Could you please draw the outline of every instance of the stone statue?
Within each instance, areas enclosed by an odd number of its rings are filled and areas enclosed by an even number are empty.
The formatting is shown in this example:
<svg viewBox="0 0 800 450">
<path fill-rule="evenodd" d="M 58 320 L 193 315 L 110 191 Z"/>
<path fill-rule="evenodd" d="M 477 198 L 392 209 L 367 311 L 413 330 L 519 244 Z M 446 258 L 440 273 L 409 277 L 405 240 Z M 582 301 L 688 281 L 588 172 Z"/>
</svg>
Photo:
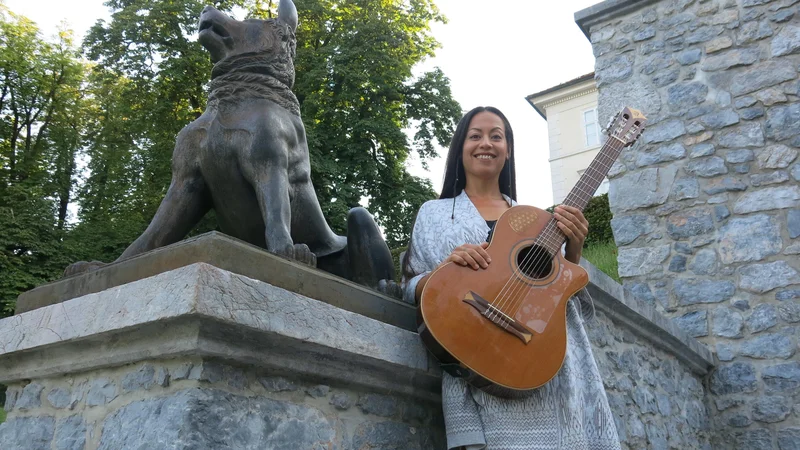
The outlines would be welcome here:
<svg viewBox="0 0 800 450">
<path fill-rule="evenodd" d="M 199 41 L 210 53 L 213 66 L 208 104 L 204 113 L 179 133 L 173 155 L 171 186 L 146 231 L 125 250 L 118 261 L 183 239 L 210 209 L 214 209 L 222 232 L 282 256 L 300 261 L 369 287 L 395 290 L 394 271 L 390 252 L 370 214 L 364 208 L 354 208 L 349 212 L 346 237 L 336 235 L 327 225 L 311 182 L 309 153 L 298 101 L 291 90 L 294 83 L 295 31 L 298 24 L 297 10 L 292 0 L 280 0 L 277 19 L 237 21 L 210 6 L 203 8 L 199 23 Z M 90 270 L 104 264 L 96 261 L 76 263 L 67 268 L 65 276 Z"/>
</svg>

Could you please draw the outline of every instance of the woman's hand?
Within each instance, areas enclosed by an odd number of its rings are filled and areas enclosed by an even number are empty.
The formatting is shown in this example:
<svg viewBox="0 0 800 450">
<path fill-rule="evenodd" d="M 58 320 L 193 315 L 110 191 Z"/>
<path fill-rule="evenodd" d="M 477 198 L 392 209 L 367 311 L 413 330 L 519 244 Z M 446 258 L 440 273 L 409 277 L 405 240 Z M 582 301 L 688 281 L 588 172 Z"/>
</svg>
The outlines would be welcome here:
<svg viewBox="0 0 800 450">
<path fill-rule="evenodd" d="M 481 268 L 486 269 L 491 261 L 489 254 L 485 250 L 489 244 L 487 241 L 479 245 L 471 244 L 465 244 L 460 246 L 453 250 L 451 254 L 440 264 L 440 266 L 450 262 L 463 266 L 469 266 L 476 270 Z M 420 280 L 417 285 L 415 292 L 415 297 L 417 305 L 419 305 L 423 289 L 433 272 L 431 272 Z"/>
<path fill-rule="evenodd" d="M 479 245 L 471 244 L 464 244 L 456 248 L 442 263 L 452 262 L 462 266 L 469 266 L 475 270 L 477 270 L 481 268 L 486 269 L 491 261 L 491 259 L 486 249 L 490 243 L 485 242 Z"/>
<path fill-rule="evenodd" d="M 557 221 L 557 225 L 567 238 L 567 244 L 565 250 L 565 258 L 569 261 L 578 264 L 581 256 L 582 250 L 588 231 L 588 222 L 580 209 L 571 206 L 563 205 L 558 205 L 554 211 L 554 216 Z"/>
</svg>

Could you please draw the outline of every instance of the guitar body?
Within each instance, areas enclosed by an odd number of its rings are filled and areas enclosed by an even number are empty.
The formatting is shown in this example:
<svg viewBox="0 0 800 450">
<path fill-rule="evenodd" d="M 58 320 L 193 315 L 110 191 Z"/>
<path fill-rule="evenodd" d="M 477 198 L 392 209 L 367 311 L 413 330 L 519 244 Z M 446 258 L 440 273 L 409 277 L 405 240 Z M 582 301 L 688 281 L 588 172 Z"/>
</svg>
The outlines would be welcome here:
<svg viewBox="0 0 800 450">
<path fill-rule="evenodd" d="M 487 269 L 478 270 L 449 263 L 435 271 L 424 286 L 419 307 L 420 334 L 428 347 L 442 362 L 458 362 L 473 385 L 499 396 L 512 397 L 543 385 L 555 376 L 562 366 L 567 346 L 566 307 L 568 299 L 588 283 L 588 274 L 583 268 L 564 259 L 560 252 L 549 252 L 535 242 L 552 218 L 550 213 L 531 206 L 514 206 L 505 212 L 496 223 L 491 242 L 487 249 L 492 261 Z"/>
</svg>

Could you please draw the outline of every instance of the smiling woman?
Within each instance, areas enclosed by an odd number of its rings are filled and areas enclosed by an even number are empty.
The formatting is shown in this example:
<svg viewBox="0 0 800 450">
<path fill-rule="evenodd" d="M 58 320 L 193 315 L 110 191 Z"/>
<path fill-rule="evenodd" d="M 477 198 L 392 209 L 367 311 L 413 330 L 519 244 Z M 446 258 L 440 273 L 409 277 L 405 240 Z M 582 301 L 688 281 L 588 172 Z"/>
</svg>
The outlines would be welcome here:
<svg viewBox="0 0 800 450">
<path fill-rule="evenodd" d="M 507 315 L 472 291 L 463 296 L 458 291 L 463 285 L 440 289 L 443 281 L 462 280 L 454 274 L 472 279 L 483 279 L 509 264 L 507 259 L 489 249 L 490 231 L 512 213 L 511 226 L 524 227 L 537 218 L 514 213 L 526 210 L 522 206 L 508 211 L 516 203 L 515 152 L 512 128 L 506 118 L 497 108 L 479 107 L 466 114 L 459 122 L 447 156 L 444 184 L 439 199 L 426 202 L 418 213 L 402 268 L 405 301 L 419 304 L 420 336 L 442 364 L 442 402 L 449 449 L 521 449 L 548 448 L 614 450 L 620 447 L 615 425 L 583 323 L 585 315 L 591 317 L 591 300 L 582 288 L 570 300 L 561 302 L 560 328 L 566 327 L 568 337 L 562 347 L 540 345 L 538 339 L 548 336 L 536 321 L 519 323 L 514 312 Z M 521 358 L 513 366 L 529 372 L 540 372 L 539 367 L 556 358 L 558 373 L 535 384 L 536 388 L 519 388 L 511 395 L 506 395 L 514 385 L 492 386 L 468 362 L 493 351 L 500 339 L 522 339 L 515 344 L 528 346 L 531 336 L 536 340 L 530 348 L 542 348 L 540 359 Z M 569 238 L 564 259 L 577 264 L 589 226 L 579 209 L 559 206 L 553 216 L 560 230 Z M 490 331 L 478 330 L 478 323 L 485 325 Z M 437 302 L 443 296 L 454 300 Z M 493 367 L 511 367 L 505 363 Z M 499 227 L 495 242 L 501 237 Z M 451 295 L 436 295 L 445 291 Z"/>
</svg>

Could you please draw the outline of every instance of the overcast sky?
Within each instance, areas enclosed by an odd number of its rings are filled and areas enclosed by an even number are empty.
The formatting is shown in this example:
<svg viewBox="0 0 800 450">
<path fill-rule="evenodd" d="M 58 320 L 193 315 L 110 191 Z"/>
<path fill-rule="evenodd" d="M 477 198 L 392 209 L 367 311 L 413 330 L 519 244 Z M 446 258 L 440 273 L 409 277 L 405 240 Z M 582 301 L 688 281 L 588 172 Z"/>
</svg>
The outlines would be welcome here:
<svg viewBox="0 0 800 450">
<path fill-rule="evenodd" d="M 519 202 L 544 208 L 552 204 L 552 194 L 548 158 L 548 140 L 546 123 L 525 100 L 526 96 L 593 71 L 594 61 L 590 44 L 574 22 L 575 12 L 599 2 L 599 0 L 563 0 L 555 2 L 536 0 L 435 0 L 436 4 L 448 19 L 447 25 L 434 25 L 433 34 L 442 45 L 435 58 L 425 62 L 422 69 L 439 65 L 451 80 L 454 96 L 465 110 L 481 105 L 496 106 L 508 116 L 515 133 L 517 156 Z M 102 0 L 3 0 L 14 13 L 23 14 L 37 23 L 45 36 L 53 35 L 60 21 L 65 20 L 81 40 L 92 24 L 99 19 L 109 20 L 110 15 Z M 430 172 L 424 171 L 412 160 L 411 173 L 430 178 L 437 191 L 441 185 L 444 152 L 443 148 L 441 157 L 430 163 Z"/>
</svg>

